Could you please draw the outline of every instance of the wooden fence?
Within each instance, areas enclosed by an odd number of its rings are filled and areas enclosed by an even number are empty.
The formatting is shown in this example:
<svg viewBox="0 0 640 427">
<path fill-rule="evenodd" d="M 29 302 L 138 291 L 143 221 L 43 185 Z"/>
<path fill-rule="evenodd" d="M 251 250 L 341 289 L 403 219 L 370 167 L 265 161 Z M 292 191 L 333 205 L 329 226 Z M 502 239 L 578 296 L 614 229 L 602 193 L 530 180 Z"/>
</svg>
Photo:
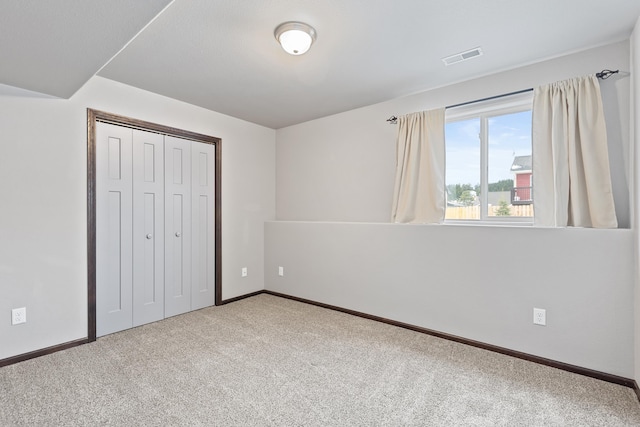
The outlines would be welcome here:
<svg viewBox="0 0 640 427">
<path fill-rule="evenodd" d="M 445 219 L 480 219 L 480 205 L 475 205 L 477 206 L 453 207 L 447 206 L 446 211 Z M 515 217 L 533 217 L 533 204 L 527 205 L 508 205 L 511 214 L 508 216 Z M 500 206 L 495 206 L 489 205 L 488 210 L 490 216 L 497 216 L 496 213 Z"/>
</svg>

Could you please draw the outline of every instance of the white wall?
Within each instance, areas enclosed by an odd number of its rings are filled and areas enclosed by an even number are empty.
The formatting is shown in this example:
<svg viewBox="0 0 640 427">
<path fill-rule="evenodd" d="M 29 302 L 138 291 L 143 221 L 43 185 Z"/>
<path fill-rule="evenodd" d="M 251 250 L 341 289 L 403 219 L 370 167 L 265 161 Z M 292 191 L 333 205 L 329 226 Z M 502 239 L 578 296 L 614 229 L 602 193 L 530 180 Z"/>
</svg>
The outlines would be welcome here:
<svg viewBox="0 0 640 427">
<path fill-rule="evenodd" d="M 266 289 L 379 316 L 563 362 L 630 378 L 633 374 L 633 271 L 632 230 L 561 229 L 522 227 L 494 227 L 274 221 L 266 224 L 265 279 Z M 547 309 L 547 327 L 537 326 L 532 323 L 533 307 Z M 278 276 L 278 266 L 284 267 L 284 277 Z"/>
<path fill-rule="evenodd" d="M 3 134 L 0 149 L 0 326 L 0 359 L 86 337 L 87 333 L 86 166 L 86 107 L 222 138 L 222 266 L 224 299 L 263 289 L 264 261 L 263 222 L 275 218 L 275 131 L 237 119 L 101 78 L 95 76 L 69 100 L 55 99 L 0 85 L 0 128 Z M 27 307 L 27 324 L 10 326 L 10 308 Z M 250 276 L 241 279 L 240 272 L 242 266 L 248 266 Z"/>
<path fill-rule="evenodd" d="M 629 178 L 632 170 L 629 131 L 630 78 L 629 41 L 624 41 L 351 111 L 278 130 L 276 180 L 277 220 L 266 225 L 265 288 L 385 317 L 625 377 L 634 376 L 633 321 L 633 239 L 631 230 L 603 230 L 452 226 L 409 226 L 365 223 L 389 223 L 395 164 L 395 126 L 386 123 L 388 117 L 507 93 L 602 70 L 619 68 L 622 73 L 601 83 L 608 130 L 610 158 L 617 213 L 621 227 L 630 228 Z M 531 319 L 534 306 L 548 309 L 549 327 L 533 327 Z M 286 267 L 284 279 L 275 274 L 279 265 Z M 594 307 L 602 320 L 593 320 Z"/>
<path fill-rule="evenodd" d="M 621 70 L 621 74 L 602 82 L 601 86 L 606 113 L 616 208 L 621 227 L 629 228 L 629 192 L 627 183 L 629 174 L 629 43 L 625 41 L 524 67 L 437 89 L 277 130 L 277 220 L 389 222 L 390 216 L 395 164 L 395 126 L 386 122 L 387 117 L 469 101 L 516 91 L 568 78 L 597 72 L 605 68 Z"/>
<path fill-rule="evenodd" d="M 640 383 L 640 266 L 638 262 L 638 258 L 640 253 L 640 194 L 638 193 L 640 189 L 640 172 L 639 168 L 640 164 L 640 149 L 638 148 L 640 143 L 640 80 L 636 74 L 640 69 L 640 17 L 631 36 L 631 69 L 632 79 L 631 126 L 632 158 L 634 161 L 634 173 L 631 188 L 633 196 L 632 215 L 632 220 L 634 251 L 634 264 L 635 268 L 634 275 L 634 298 L 635 320 L 634 338 L 635 346 L 635 380 Z"/>
</svg>

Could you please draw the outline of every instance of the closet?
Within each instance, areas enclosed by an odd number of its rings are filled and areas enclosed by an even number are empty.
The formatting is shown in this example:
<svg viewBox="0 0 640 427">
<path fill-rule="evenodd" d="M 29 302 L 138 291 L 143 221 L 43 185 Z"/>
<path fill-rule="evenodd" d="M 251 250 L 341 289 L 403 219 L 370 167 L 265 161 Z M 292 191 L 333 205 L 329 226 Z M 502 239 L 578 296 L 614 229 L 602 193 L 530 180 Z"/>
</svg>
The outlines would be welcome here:
<svg viewBox="0 0 640 427">
<path fill-rule="evenodd" d="M 96 174 L 96 335 L 101 336 L 197 309 L 213 305 L 215 290 L 215 150 L 213 145 L 139 129 L 97 121 L 95 130 Z"/>
</svg>

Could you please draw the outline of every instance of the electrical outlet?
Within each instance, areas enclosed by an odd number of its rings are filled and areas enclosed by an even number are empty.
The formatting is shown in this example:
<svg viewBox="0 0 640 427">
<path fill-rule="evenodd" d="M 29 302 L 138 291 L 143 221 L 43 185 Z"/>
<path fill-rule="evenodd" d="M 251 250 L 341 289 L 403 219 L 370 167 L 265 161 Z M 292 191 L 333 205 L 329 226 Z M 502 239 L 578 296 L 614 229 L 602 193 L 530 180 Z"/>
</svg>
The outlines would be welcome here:
<svg viewBox="0 0 640 427">
<path fill-rule="evenodd" d="M 546 309 L 534 308 L 533 311 L 533 323 L 538 325 L 545 326 L 546 324 Z"/>
<path fill-rule="evenodd" d="M 241 276 L 243 277 L 247 277 L 248 275 L 248 271 L 247 267 L 243 267 L 241 271 Z"/>
<path fill-rule="evenodd" d="M 278 268 L 278 275 L 280 276 L 284 276 L 284 267 L 280 266 Z"/>
<path fill-rule="evenodd" d="M 24 307 L 20 308 L 12 309 L 12 325 L 17 325 L 19 324 L 26 323 L 26 307 Z"/>
</svg>

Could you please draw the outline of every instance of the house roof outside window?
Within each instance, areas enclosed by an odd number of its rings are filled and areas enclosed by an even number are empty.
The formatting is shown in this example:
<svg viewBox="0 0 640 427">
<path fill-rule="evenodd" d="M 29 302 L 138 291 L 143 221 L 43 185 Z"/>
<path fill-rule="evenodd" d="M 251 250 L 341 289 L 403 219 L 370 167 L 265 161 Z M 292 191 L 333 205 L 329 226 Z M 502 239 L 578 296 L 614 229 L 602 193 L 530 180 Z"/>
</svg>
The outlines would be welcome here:
<svg viewBox="0 0 640 427">
<path fill-rule="evenodd" d="M 524 156 L 515 156 L 510 170 L 515 173 L 530 172 L 532 171 L 532 155 L 526 155 Z"/>
</svg>

